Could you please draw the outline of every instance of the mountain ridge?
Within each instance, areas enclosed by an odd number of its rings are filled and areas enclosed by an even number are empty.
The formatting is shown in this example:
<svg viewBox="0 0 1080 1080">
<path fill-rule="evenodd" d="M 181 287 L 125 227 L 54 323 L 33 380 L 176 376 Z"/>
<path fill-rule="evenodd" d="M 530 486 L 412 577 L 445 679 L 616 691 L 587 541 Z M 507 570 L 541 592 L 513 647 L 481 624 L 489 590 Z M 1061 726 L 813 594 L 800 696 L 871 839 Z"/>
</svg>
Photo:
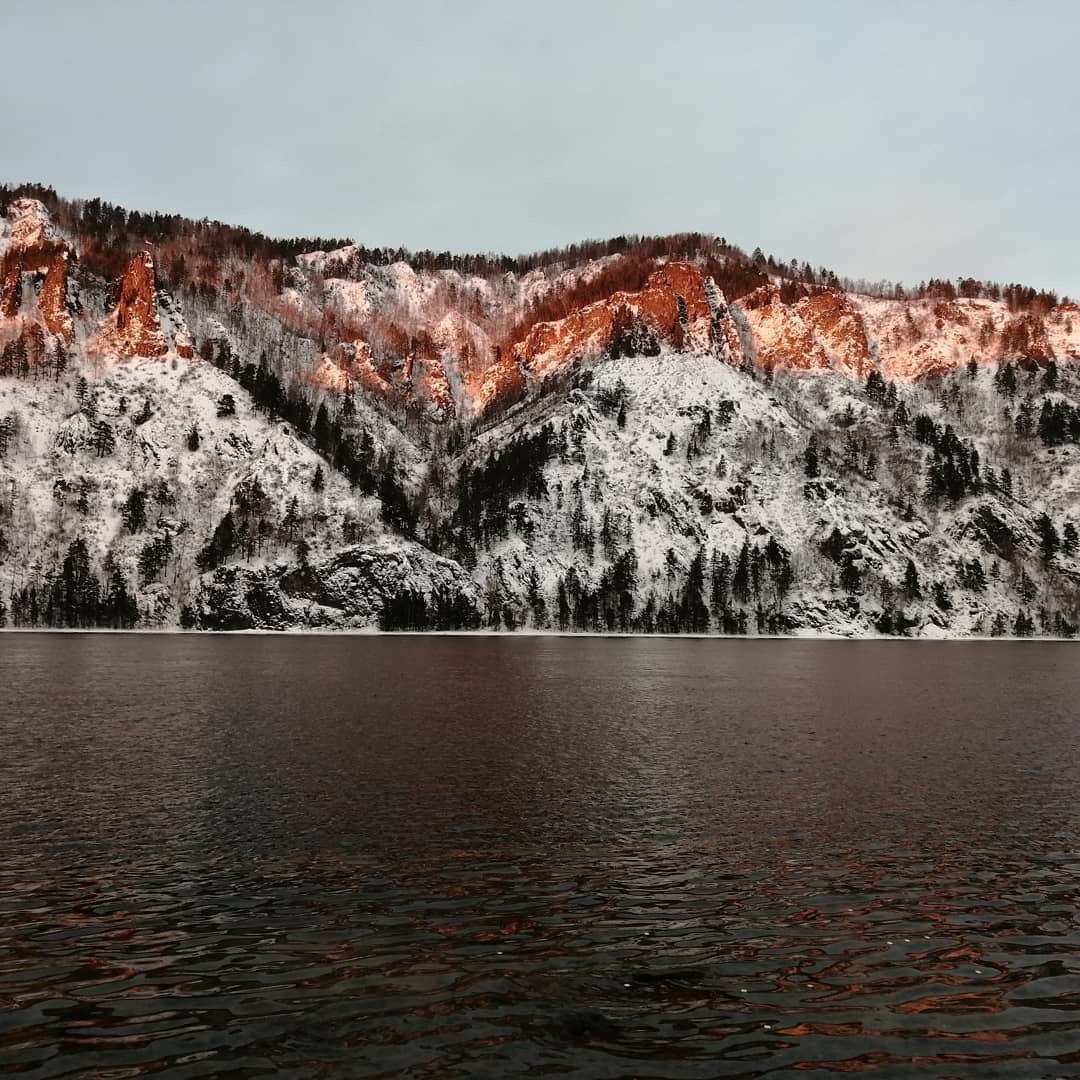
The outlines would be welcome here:
<svg viewBox="0 0 1080 1080">
<path fill-rule="evenodd" d="M 972 281 L 932 282 L 915 296 L 852 294 L 829 271 L 787 266 L 699 234 L 647 240 L 576 263 L 472 265 L 483 272 L 365 261 L 354 243 L 317 251 L 187 219 L 129 214 L 105 204 L 46 203 L 6 188 L 0 209 L 0 464 L 0 587 L 6 620 L 22 625 L 115 622 L 231 629 L 257 626 L 510 627 L 862 634 L 1069 633 L 1078 620 L 1074 527 L 1080 309 L 1052 293 Z"/>
</svg>

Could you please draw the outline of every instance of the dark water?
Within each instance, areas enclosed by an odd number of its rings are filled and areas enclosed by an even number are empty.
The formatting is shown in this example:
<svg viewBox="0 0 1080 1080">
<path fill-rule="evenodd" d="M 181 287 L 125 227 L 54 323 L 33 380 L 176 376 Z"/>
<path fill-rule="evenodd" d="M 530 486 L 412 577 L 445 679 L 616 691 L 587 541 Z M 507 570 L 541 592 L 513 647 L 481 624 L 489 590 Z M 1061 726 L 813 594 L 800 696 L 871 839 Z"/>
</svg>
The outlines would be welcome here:
<svg viewBox="0 0 1080 1080">
<path fill-rule="evenodd" d="M 478 1077 L 716 1077 L 841 1070 L 885 1076 L 1080 1076 L 1080 650 L 1069 644 L 782 643 L 648 640 L 40 636 L 0 635 L 0 1071 L 27 1077 L 239 1076 Z"/>
</svg>

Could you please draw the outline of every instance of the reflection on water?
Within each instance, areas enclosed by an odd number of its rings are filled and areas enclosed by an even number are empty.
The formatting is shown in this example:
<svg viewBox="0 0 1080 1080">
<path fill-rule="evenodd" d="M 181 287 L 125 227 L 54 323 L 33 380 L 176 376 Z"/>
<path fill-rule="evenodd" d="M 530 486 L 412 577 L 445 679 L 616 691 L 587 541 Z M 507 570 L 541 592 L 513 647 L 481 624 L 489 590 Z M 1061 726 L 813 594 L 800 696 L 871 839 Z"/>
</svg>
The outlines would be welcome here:
<svg viewBox="0 0 1080 1080">
<path fill-rule="evenodd" d="M 1080 1076 L 1080 670 L 1074 645 L 745 642 L 580 639 L 244 638 L 7 635 L 0 645 L 0 1068 L 24 1077 L 161 1075 L 714 1077 L 839 1070 L 885 1076 Z"/>
</svg>

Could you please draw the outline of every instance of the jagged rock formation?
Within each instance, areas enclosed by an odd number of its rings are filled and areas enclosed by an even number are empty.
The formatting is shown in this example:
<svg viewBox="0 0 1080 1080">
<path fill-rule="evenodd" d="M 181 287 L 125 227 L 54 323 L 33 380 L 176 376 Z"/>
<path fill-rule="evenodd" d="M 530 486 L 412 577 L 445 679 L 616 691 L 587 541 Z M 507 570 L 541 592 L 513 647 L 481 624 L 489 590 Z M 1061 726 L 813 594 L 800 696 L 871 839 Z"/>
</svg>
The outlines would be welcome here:
<svg viewBox="0 0 1080 1080">
<path fill-rule="evenodd" d="M 74 326 L 67 302 L 68 266 L 69 254 L 66 250 L 56 252 L 50 261 L 39 296 L 39 307 L 44 324 L 49 333 L 59 338 L 66 344 L 70 344 L 74 336 Z"/>
<path fill-rule="evenodd" d="M 12 201 L 7 213 L 7 226 L 0 242 L 0 318 L 15 319 L 24 307 L 30 307 L 32 315 L 42 322 L 47 332 L 70 344 L 73 336 L 73 325 L 67 297 L 68 265 L 71 249 L 54 228 L 46 209 L 38 200 L 26 198 Z M 36 311 L 31 301 L 34 283 L 41 287 L 36 299 Z M 28 279 L 31 289 L 24 288 L 24 279 Z"/>
<path fill-rule="evenodd" d="M 132 257 L 120 280 L 115 308 L 103 322 L 100 331 L 90 347 L 93 351 L 122 358 L 160 356 L 169 351 L 161 329 L 158 311 L 158 297 L 155 285 L 153 259 L 148 252 Z"/>
</svg>

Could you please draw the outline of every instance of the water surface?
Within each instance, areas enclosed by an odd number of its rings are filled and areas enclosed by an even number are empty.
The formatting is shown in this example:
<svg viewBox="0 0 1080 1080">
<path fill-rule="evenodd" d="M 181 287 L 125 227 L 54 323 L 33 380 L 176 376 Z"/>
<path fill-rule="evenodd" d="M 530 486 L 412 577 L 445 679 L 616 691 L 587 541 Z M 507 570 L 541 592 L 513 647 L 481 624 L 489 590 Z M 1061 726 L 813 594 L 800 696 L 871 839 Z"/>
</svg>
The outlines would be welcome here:
<svg viewBox="0 0 1080 1080">
<path fill-rule="evenodd" d="M 0 1069 L 21 1077 L 253 1076 L 476 1077 L 564 1076 L 678 1078 L 866 1071 L 876 1076 L 1080 1076 L 1080 651 L 1066 643 L 921 644 L 617 639 L 54 635 L 0 635 Z"/>
</svg>

